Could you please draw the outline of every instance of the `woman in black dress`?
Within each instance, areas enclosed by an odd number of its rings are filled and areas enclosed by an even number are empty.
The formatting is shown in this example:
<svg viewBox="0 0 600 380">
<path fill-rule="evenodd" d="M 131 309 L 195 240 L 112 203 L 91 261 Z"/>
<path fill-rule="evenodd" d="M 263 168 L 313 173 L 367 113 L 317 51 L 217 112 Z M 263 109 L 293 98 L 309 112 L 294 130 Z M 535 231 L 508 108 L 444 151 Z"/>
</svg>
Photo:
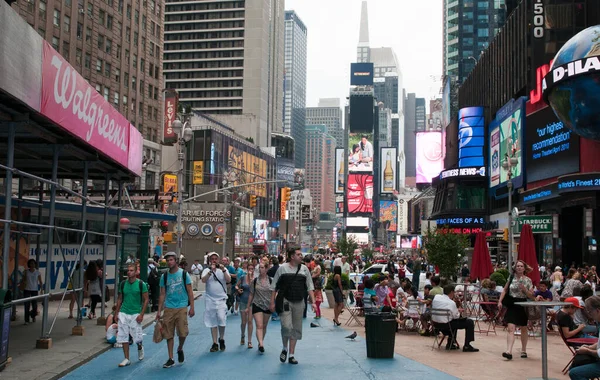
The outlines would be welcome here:
<svg viewBox="0 0 600 380">
<path fill-rule="evenodd" d="M 523 302 L 529 299 L 534 299 L 533 285 L 531 279 L 525 275 L 530 273 L 532 268 L 523 261 L 519 260 L 515 263 L 513 273 L 509 278 L 499 299 L 498 307 L 502 308 L 502 302 L 507 295 L 511 296 L 515 302 Z M 522 348 L 520 358 L 527 358 L 527 353 L 526 351 L 528 339 L 528 317 L 527 312 L 524 307 L 513 304 L 508 304 L 505 316 L 508 326 L 507 347 L 507 351 L 502 353 L 503 357 L 509 360 L 512 360 L 512 349 L 514 344 L 515 338 L 514 334 L 517 327 L 520 327 Z"/>
<path fill-rule="evenodd" d="M 333 271 L 334 275 L 333 280 L 332 287 L 335 304 L 334 309 L 334 324 L 337 326 L 342 325 L 339 321 L 339 316 L 343 309 L 343 301 L 344 303 L 342 288 L 343 290 L 341 277 L 342 271 L 340 266 L 335 266 Z"/>
</svg>

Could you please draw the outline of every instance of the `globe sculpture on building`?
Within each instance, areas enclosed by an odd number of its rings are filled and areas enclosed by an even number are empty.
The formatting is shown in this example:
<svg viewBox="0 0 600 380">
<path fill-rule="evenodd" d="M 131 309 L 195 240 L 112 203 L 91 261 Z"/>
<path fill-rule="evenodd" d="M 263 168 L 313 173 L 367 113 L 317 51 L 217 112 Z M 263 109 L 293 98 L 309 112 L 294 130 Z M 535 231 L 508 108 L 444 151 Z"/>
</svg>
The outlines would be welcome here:
<svg viewBox="0 0 600 380">
<path fill-rule="evenodd" d="M 600 140 L 600 87 L 600 24 L 583 30 L 568 41 L 560 50 L 555 57 L 548 74 L 544 80 L 544 98 L 564 125 L 582 137 L 594 140 Z"/>
</svg>

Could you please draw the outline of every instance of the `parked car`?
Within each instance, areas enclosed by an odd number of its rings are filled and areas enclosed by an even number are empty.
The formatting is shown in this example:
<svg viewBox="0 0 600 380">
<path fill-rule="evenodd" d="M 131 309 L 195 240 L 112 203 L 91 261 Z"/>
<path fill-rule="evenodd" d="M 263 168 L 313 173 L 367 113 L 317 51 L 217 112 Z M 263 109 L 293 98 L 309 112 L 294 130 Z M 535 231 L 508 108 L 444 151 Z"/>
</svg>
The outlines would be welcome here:
<svg viewBox="0 0 600 380">
<path fill-rule="evenodd" d="M 383 273 L 388 274 L 387 268 L 387 264 L 378 263 L 371 266 L 365 270 L 359 273 L 350 273 L 350 280 L 354 282 L 356 286 L 362 283 L 364 276 L 366 275 L 370 277 L 371 276 L 378 273 Z M 425 272 L 421 271 L 419 278 L 419 290 L 423 290 L 425 284 L 426 276 Z M 413 281 L 413 273 L 409 268 L 405 267 L 405 275 L 409 280 Z M 396 270 L 400 269 L 399 268 L 398 264 L 395 264 Z"/>
</svg>

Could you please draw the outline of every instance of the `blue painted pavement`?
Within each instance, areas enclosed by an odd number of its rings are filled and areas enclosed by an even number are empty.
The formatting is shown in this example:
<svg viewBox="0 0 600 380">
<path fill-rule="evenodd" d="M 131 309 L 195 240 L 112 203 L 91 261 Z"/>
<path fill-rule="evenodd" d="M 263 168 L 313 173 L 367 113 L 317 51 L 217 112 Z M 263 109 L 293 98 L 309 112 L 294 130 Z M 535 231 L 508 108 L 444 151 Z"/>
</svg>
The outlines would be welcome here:
<svg viewBox="0 0 600 380">
<path fill-rule="evenodd" d="M 292 380 L 297 379 L 319 378 L 325 376 L 331 379 L 387 379 L 400 376 L 404 379 L 420 379 L 453 380 L 457 378 L 396 354 L 394 359 L 367 359 L 366 354 L 366 344 L 363 338 L 359 337 L 353 342 L 344 338 L 349 334 L 348 330 L 333 326 L 332 320 L 313 320 L 311 311 L 303 326 L 303 340 L 298 342 L 295 356 L 300 365 L 283 364 L 279 360 L 279 355 L 282 348 L 280 333 L 280 324 L 277 320 L 269 322 L 264 355 L 258 354 L 256 336 L 252 339 L 254 350 L 240 345 L 240 316 L 229 316 L 225 337 L 227 347 L 225 352 L 209 353 L 212 342 L 209 329 L 203 324 L 204 301 L 201 297 L 196 304 L 196 316 L 189 321 L 190 334 L 184 345 L 185 362 L 163 370 L 162 365 L 168 359 L 166 341 L 156 344 L 152 342 L 153 324 L 144 330 L 145 359 L 139 363 L 137 359 L 137 348 L 132 347 L 131 354 L 132 364 L 128 367 L 118 369 L 118 365 L 123 359 L 122 349 L 113 348 L 68 374 L 63 379 L 80 380 L 106 378 L 123 380 L 128 379 L 142 379 L 146 380 L 171 378 L 180 379 L 212 378 L 222 380 L 231 380 L 280 377 Z M 316 328 L 309 328 L 312 321 L 321 325 Z"/>
</svg>

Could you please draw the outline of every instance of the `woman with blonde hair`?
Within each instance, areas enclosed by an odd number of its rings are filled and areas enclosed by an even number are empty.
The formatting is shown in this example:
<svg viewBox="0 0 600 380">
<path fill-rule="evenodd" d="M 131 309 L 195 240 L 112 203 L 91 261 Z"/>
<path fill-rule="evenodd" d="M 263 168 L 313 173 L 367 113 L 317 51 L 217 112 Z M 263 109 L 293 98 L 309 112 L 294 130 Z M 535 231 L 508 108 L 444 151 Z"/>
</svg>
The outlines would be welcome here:
<svg viewBox="0 0 600 380">
<path fill-rule="evenodd" d="M 528 299 L 534 299 L 534 289 L 532 281 L 526 275 L 533 269 L 522 260 L 518 260 L 514 266 L 513 272 L 509 278 L 498 301 L 498 307 L 502 309 L 504 300 L 504 305 L 507 309 L 505 316 L 508 325 L 507 350 L 501 354 L 505 359 L 512 360 L 512 351 L 515 339 L 515 332 L 517 327 L 520 327 L 521 333 L 521 342 L 522 348 L 520 358 L 527 358 L 528 326 L 528 316 L 524 307 L 514 304 L 517 302 L 522 302 Z"/>
</svg>

